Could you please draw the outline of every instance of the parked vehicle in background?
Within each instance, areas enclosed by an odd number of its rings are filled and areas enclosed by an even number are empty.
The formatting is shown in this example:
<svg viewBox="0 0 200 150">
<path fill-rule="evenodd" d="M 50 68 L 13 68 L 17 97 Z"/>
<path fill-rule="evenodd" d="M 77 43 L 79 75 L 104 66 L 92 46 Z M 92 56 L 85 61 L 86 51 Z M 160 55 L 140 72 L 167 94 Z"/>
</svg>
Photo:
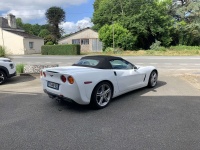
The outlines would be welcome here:
<svg viewBox="0 0 200 150">
<path fill-rule="evenodd" d="M 10 78 L 16 75 L 16 68 L 14 64 L 10 59 L 6 58 L 1 58 L 0 56 L 0 85 L 4 83 L 7 79 L 8 78 Z"/>
<path fill-rule="evenodd" d="M 71 66 L 50 68 L 46 68 L 41 71 L 41 78 L 44 92 L 48 94 L 50 98 L 55 98 L 61 100 L 70 100 L 83 105 L 91 104 L 96 108 L 103 108 L 107 106 L 112 98 L 113 98 L 130 91 L 147 86 L 152 87 L 156 86 L 157 83 L 158 73 L 157 69 L 153 66 L 149 66 L 141 67 L 135 65 L 125 60 L 120 57 L 106 56 L 87 56 L 82 58 L 76 63 Z"/>
</svg>

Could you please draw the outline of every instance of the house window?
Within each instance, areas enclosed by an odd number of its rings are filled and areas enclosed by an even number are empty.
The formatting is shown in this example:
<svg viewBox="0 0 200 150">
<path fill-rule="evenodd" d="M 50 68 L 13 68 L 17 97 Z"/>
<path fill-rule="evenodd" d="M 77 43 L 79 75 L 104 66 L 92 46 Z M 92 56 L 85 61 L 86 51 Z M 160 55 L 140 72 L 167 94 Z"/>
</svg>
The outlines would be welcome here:
<svg viewBox="0 0 200 150">
<path fill-rule="evenodd" d="M 89 45 L 89 39 L 82 39 L 81 41 L 81 45 Z"/>
<path fill-rule="evenodd" d="M 33 42 L 29 42 L 29 48 L 32 49 L 33 49 L 34 42 L 33 44 Z"/>
<path fill-rule="evenodd" d="M 72 44 L 80 44 L 80 39 L 72 39 Z"/>
</svg>

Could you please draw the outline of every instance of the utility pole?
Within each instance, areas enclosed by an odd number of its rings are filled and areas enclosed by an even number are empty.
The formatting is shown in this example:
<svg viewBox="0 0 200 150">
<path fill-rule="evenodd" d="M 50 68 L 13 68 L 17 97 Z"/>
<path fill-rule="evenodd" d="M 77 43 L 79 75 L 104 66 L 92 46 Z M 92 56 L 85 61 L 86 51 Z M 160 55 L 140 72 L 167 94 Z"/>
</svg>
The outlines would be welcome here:
<svg viewBox="0 0 200 150">
<path fill-rule="evenodd" d="M 115 52 L 114 48 L 115 50 L 115 46 L 114 33 L 114 21 L 112 25 L 113 31 L 113 49 Z"/>
</svg>

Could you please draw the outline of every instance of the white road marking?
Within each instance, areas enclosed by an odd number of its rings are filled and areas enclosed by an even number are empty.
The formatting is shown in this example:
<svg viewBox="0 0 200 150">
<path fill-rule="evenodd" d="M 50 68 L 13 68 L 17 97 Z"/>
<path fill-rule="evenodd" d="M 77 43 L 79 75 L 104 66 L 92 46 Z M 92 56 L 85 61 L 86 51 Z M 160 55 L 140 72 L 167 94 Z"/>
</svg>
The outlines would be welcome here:
<svg viewBox="0 0 200 150">
<path fill-rule="evenodd" d="M 180 65 L 184 65 L 184 66 L 189 64 L 178 64 Z"/>
</svg>

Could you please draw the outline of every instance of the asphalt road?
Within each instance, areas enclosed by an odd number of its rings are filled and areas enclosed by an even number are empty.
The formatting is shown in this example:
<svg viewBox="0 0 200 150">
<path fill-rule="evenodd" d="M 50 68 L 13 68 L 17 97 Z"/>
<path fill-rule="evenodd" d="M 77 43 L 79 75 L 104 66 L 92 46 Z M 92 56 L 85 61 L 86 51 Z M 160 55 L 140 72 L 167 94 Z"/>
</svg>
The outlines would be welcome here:
<svg viewBox="0 0 200 150">
<path fill-rule="evenodd" d="M 179 75 L 166 74 L 161 72 L 159 78 L 158 87 L 151 89 L 145 88 L 135 91 L 129 93 L 114 99 L 109 106 L 101 110 L 93 110 L 86 106 L 65 103 L 61 105 L 52 100 L 42 91 L 40 83 L 39 77 L 17 77 L 10 79 L 8 83 L 0 86 L 0 150 L 44 150 L 42 149 L 54 150 L 114 150 L 200 150 L 200 91 L 184 80 L 181 79 Z"/>
<path fill-rule="evenodd" d="M 186 57 L 180 56 L 134 56 L 123 56 L 123 58 L 124 58 L 136 65 L 141 65 L 139 66 L 147 65 L 151 65 L 155 66 L 159 69 L 168 70 L 200 70 L 200 57 L 198 56 L 184 56 Z M 79 60 L 82 56 L 47 56 L 35 55 L 31 55 L 29 56 L 12 56 L 13 61 L 17 64 L 21 63 L 28 64 L 59 64 L 59 66 L 62 66 L 71 65 L 75 62 Z"/>
</svg>

